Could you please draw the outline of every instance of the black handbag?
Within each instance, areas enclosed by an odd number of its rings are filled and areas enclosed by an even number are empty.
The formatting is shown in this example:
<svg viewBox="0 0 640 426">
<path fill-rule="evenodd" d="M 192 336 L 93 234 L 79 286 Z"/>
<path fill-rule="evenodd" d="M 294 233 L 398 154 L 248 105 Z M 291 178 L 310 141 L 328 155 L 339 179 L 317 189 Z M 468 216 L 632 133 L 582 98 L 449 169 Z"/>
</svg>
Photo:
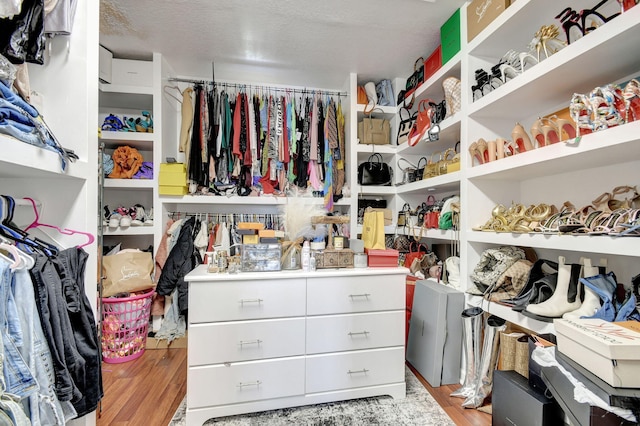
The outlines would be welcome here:
<svg viewBox="0 0 640 426">
<path fill-rule="evenodd" d="M 408 141 L 411 130 L 416 120 L 417 116 L 417 111 L 412 114 L 407 108 L 401 107 L 399 110 L 399 117 L 401 120 L 398 126 L 397 145 L 400 145 Z M 403 118 L 402 113 L 404 110 L 409 117 Z"/>
<path fill-rule="evenodd" d="M 424 59 L 421 57 L 419 57 L 414 64 L 414 71 L 412 75 L 407 79 L 406 84 L 406 92 L 405 96 L 410 93 L 418 87 L 424 80 Z M 420 64 L 420 66 L 417 65 Z"/>
<path fill-rule="evenodd" d="M 393 174 L 391 169 L 388 164 L 384 163 L 381 154 L 375 153 L 370 156 L 366 162 L 359 164 L 358 169 L 358 183 L 361 185 L 370 185 L 391 186 Z"/>
</svg>

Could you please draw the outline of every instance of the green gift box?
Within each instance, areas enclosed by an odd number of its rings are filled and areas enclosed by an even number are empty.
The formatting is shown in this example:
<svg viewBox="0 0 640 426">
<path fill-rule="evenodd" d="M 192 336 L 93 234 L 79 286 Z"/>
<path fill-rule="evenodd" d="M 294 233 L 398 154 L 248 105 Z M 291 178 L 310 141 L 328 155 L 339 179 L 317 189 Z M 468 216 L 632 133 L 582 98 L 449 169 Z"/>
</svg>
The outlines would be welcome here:
<svg viewBox="0 0 640 426">
<path fill-rule="evenodd" d="M 460 51 L 461 47 L 460 15 L 460 8 L 441 26 L 440 32 L 441 36 L 442 62 L 443 65 L 447 63 L 453 56 Z"/>
</svg>

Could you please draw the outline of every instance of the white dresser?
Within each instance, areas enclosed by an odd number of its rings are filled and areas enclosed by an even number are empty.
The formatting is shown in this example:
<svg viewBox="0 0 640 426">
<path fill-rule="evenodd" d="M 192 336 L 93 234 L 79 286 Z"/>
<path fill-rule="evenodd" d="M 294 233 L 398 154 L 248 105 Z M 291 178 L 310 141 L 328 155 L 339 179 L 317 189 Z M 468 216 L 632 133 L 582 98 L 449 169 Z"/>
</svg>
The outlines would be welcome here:
<svg viewBox="0 0 640 426">
<path fill-rule="evenodd" d="M 208 274 L 203 264 L 186 276 L 189 285 L 187 406 L 186 421 L 188 426 L 201 425 L 209 418 L 288 407 L 389 394 L 395 398 L 405 398 L 404 362 L 405 358 L 405 276 L 409 271 L 404 268 L 336 269 L 306 273 L 301 271 L 229 274 Z"/>
</svg>

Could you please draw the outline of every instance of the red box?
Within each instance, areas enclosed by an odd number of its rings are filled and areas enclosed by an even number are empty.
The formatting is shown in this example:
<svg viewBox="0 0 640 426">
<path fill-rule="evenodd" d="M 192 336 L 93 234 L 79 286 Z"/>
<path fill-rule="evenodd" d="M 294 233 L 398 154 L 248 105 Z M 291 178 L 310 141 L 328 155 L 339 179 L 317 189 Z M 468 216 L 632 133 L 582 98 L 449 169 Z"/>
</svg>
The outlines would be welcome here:
<svg viewBox="0 0 640 426">
<path fill-rule="evenodd" d="M 399 251 L 392 249 L 364 249 L 368 256 L 368 267 L 397 267 L 398 263 Z"/>
<path fill-rule="evenodd" d="M 424 81 L 428 80 L 430 77 L 442 67 L 442 52 L 440 44 L 429 57 L 425 60 L 424 65 Z"/>
</svg>

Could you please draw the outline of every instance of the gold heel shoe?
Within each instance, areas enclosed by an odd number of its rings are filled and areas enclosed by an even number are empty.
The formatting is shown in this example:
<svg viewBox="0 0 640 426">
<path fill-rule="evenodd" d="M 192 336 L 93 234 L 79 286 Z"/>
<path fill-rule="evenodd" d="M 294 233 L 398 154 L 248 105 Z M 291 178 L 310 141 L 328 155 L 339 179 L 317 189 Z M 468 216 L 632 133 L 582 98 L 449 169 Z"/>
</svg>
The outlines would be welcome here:
<svg viewBox="0 0 640 426">
<path fill-rule="evenodd" d="M 512 138 L 514 142 L 517 146 L 520 153 L 533 150 L 534 148 L 528 135 L 520 123 L 517 123 L 512 132 Z"/>
</svg>

